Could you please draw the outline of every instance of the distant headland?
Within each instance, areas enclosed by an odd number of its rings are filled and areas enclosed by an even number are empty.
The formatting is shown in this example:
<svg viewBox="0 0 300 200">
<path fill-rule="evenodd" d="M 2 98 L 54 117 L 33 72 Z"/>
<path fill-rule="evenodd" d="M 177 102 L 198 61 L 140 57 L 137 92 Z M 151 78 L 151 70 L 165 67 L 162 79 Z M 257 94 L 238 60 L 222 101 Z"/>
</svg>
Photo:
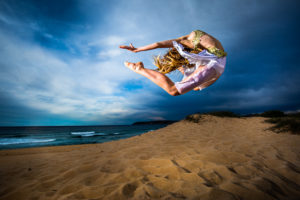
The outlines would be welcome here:
<svg viewBox="0 0 300 200">
<path fill-rule="evenodd" d="M 158 120 L 154 121 L 145 121 L 135 122 L 131 125 L 149 125 L 164 124 L 171 124 L 176 122 L 178 121 L 170 120 Z"/>
</svg>

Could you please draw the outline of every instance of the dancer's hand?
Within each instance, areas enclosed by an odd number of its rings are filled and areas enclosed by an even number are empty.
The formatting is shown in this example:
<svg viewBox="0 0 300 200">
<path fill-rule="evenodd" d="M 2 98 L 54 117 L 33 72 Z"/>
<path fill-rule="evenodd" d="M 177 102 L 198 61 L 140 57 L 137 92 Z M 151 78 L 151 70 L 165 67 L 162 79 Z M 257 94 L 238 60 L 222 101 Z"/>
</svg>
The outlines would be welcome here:
<svg viewBox="0 0 300 200">
<path fill-rule="evenodd" d="M 124 49 L 126 49 L 130 51 L 135 53 L 138 52 L 137 48 L 135 48 L 132 44 L 131 42 L 130 45 L 131 46 L 126 46 L 120 45 L 119 48 Z"/>
</svg>

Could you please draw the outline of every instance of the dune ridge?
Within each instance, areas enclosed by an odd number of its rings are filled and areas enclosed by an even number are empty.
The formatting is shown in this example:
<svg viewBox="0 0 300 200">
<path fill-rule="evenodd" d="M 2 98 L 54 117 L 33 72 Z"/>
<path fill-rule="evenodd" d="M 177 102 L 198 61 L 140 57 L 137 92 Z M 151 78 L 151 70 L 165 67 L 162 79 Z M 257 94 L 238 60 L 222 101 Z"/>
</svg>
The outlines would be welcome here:
<svg viewBox="0 0 300 200">
<path fill-rule="evenodd" d="M 172 124 L 164 128 L 126 139 L 99 144 L 49 147 L 0 151 L 0 199 L 6 200 L 17 199 L 43 200 L 48 199 L 70 200 L 77 199 L 166 199 L 223 199 L 265 199 L 300 199 L 300 135 L 278 134 L 266 129 L 273 125 L 264 122 L 265 118 L 261 117 L 226 118 L 205 115 L 197 124 L 184 120 Z"/>
</svg>

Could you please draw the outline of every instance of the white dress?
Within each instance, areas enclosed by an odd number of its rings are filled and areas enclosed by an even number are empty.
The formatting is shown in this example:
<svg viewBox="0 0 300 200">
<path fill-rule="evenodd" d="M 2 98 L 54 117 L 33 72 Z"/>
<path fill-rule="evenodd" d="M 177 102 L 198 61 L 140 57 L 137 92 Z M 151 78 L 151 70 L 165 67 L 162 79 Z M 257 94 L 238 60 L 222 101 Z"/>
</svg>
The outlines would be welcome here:
<svg viewBox="0 0 300 200">
<path fill-rule="evenodd" d="M 224 71 L 226 62 L 226 56 L 220 58 L 213 54 L 209 52 L 205 49 L 197 54 L 191 53 L 184 51 L 184 47 L 179 43 L 173 40 L 173 46 L 176 48 L 180 55 L 188 60 L 190 64 L 195 64 L 195 67 L 189 68 L 184 65 L 184 75 L 183 80 L 187 78 L 188 80 L 186 81 L 176 82 L 175 85 L 181 94 L 189 91 L 197 87 L 201 90 L 205 88 L 215 82 L 221 75 Z M 188 78 L 193 72 L 199 68 L 199 66 L 206 66 L 190 78 Z"/>
</svg>

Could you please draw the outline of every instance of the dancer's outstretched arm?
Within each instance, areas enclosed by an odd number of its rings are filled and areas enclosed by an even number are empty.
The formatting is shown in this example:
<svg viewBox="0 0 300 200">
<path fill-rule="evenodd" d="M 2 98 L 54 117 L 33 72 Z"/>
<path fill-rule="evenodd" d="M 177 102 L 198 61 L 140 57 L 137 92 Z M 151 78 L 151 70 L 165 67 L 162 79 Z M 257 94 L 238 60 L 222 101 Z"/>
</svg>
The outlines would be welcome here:
<svg viewBox="0 0 300 200">
<path fill-rule="evenodd" d="M 130 51 L 135 52 L 146 51 L 158 48 L 169 48 L 173 47 L 173 41 L 175 41 L 183 44 L 184 45 L 189 45 L 187 46 L 193 45 L 190 39 L 191 38 L 191 34 L 187 35 L 180 37 L 176 39 L 162 41 L 147 45 L 142 47 L 136 48 L 131 44 L 129 45 L 131 46 L 122 46 L 124 45 L 119 46 L 120 48 L 129 50 Z"/>
</svg>

